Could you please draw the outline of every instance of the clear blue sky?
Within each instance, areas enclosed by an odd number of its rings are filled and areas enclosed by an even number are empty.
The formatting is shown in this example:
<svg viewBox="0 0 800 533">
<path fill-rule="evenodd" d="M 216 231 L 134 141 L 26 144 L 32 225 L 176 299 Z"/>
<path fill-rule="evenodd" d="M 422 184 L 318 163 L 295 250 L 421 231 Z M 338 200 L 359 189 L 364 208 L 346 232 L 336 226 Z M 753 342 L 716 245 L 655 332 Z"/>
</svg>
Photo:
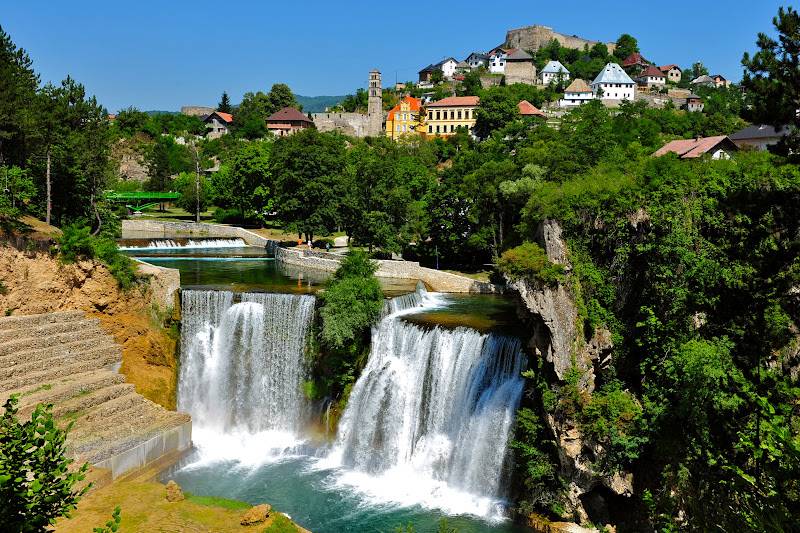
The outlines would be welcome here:
<svg viewBox="0 0 800 533">
<path fill-rule="evenodd" d="M 44 81 L 58 81 L 69 74 L 81 82 L 112 112 L 132 104 L 142 109 L 178 110 L 181 105 L 214 105 L 224 89 L 236 104 L 245 91 L 266 90 L 275 82 L 286 82 L 299 95 L 346 94 L 366 85 L 368 70 L 377 67 L 383 72 L 384 84 L 416 78 L 417 70 L 446 56 L 465 57 L 471 50 L 485 50 L 502 43 L 507 29 L 536 24 L 551 26 L 558 32 L 611 42 L 626 31 L 638 38 L 644 56 L 660 64 L 677 63 L 683 66 L 701 59 L 712 71 L 738 81 L 741 76 L 740 58 L 745 50 L 752 50 L 758 31 L 772 32 L 771 20 L 780 5 L 790 5 L 793 0 L 673 0 L 658 7 L 648 0 L 600 2 L 593 0 L 552 1 L 508 0 L 501 2 L 442 0 L 419 2 L 294 0 L 281 2 L 271 1 L 140 0 L 129 2 L 86 0 L 0 0 L 0 24 L 31 56 Z"/>
</svg>

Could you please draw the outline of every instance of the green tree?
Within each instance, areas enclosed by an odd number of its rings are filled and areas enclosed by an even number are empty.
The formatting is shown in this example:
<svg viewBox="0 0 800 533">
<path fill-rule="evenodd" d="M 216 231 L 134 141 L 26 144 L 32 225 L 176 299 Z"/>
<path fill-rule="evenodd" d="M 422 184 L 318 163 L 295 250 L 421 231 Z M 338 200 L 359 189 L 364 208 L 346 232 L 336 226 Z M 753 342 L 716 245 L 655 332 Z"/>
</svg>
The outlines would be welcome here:
<svg viewBox="0 0 800 533">
<path fill-rule="evenodd" d="M 306 129 L 294 135 L 277 139 L 274 143 L 271 164 L 271 170 L 276 190 L 275 208 L 280 219 L 299 234 L 305 234 L 308 240 L 313 240 L 314 235 L 323 232 L 335 230 L 340 220 L 339 205 L 344 194 L 343 185 L 343 176 L 345 161 L 345 140 L 341 135 L 329 133 L 321 133 L 314 129 Z"/>
<path fill-rule="evenodd" d="M 251 215 L 260 216 L 264 210 L 270 210 L 272 204 L 271 200 L 273 191 L 272 180 L 272 173 L 270 165 L 270 145 L 264 142 L 252 142 L 243 146 L 233 159 L 230 167 L 229 178 L 227 183 L 230 187 L 226 194 L 229 203 L 238 207 L 243 218 Z"/>
<path fill-rule="evenodd" d="M 322 322 L 321 339 L 327 345 L 337 350 L 362 337 L 379 318 L 383 304 L 383 297 L 380 285 L 374 275 L 377 265 L 369 260 L 364 252 L 352 251 L 344 259 L 332 278 L 326 289 L 321 295 L 322 305 L 320 312 Z"/>
<path fill-rule="evenodd" d="M 68 514 L 76 505 L 81 496 L 88 490 L 88 486 L 80 489 L 75 487 L 76 483 L 84 479 L 88 463 L 71 473 L 69 467 L 73 460 L 66 458 L 66 431 L 59 430 L 52 414 L 52 405 L 39 405 L 34 409 L 30 421 L 20 422 L 17 417 L 18 396 L 12 395 L 5 403 L 3 416 L 0 420 L 0 498 L 3 503 L 0 507 L 0 526 L 4 531 L 39 532 L 53 525 L 57 519 Z"/>
<path fill-rule="evenodd" d="M 32 118 L 34 99 L 40 81 L 32 67 L 32 63 L 26 51 L 16 47 L 11 38 L 0 26 L 0 164 L 23 166 L 28 156 L 25 140 L 33 127 Z"/>
<path fill-rule="evenodd" d="M 204 176 L 200 176 L 198 185 L 196 173 L 186 172 L 181 172 L 176 178 L 174 182 L 174 189 L 180 193 L 181 197 L 177 201 L 175 205 L 196 216 L 198 208 L 198 191 L 199 193 L 199 208 L 200 212 L 204 211 L 208 205 L 208 201 L 211 186 Z"/>
<path fill-rule="evenodd" d="M 519 100 L 516 99 L 516 95 L 506 87 L 493 87 L 481 92 L 481 103 L 476 112 L 476 121 L 474 129 L 475 134 L 479 137 L 484 138 L 488 137 L 491 133 L 504 127 L 513 121 L 520 118 L 518 106 Z"/>
<path fill-rule="evenodd" d="M 791 152 L 797 157 L 800 152 L 800 114 L 798 110 L 800 99 L 800 15 L 793 7 L 780 8 L 773 22 L 778 35 L 777 41 L 763 32 L 758 35 L 757 44 L 759 50 L 752 57 L 746 52 L 742 60 L 745 70 L 741 86 L 747 94 L 747 116 L 756 123 L 769 124 L 777 128 L 788 128 L 787 135 L 778 146 L 778 150 L 785 155 Z"/>
<path fill-rule="evenodd" d="M 232 106 L 228 94 L 224 91 L 222 94 L 220 101 L 217 106 L 217 111 L 225 113 L 232 113 Z"/>
<path fill-rule="evenodd" d="M 614 56 L 621 60 L 623 60 L 628 57 L 633 53 L 640 51 L 637 39 L 626 33 L 621 35 L 616 42 L 616 47 L 614 52 Z"/>
<path fill-rule="evenodd" d="M 302 106 L 297 101 L 295 96 L 287 84 L 279 83 L 272 86 L 267 96 L 270 104 L 269 114 L 274 113 L 286 107 L 293 107 L 302 111 Z"/>
<path fill-rule="evenodd" d="M 149 118 L 147 114 L 132 106 L 118 112 L 114 125 L 117 130 L 128 136 L 131 136 L 144 130 Z"/>
<path fill-rule="evenodd" d="M 14 218 L 21 213 L 27 211 L 36 194 L 36 188 L 33 180 L 30 176 L 28 171 L 15 166 L 11 167 L 0 166 L 0 186 L 2 186 L 2 194 L 0 194 L 0 214 Z"/>
</svg>

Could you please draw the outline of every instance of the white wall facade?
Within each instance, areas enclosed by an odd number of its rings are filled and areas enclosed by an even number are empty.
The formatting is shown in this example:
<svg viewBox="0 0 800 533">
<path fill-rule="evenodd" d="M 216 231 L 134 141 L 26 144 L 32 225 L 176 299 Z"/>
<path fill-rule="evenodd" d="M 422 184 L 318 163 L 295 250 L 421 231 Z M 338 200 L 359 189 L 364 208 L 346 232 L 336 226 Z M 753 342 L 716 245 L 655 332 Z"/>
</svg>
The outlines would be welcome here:
<svg viewBox="0 0 800 533">
<path fill-rule="evenodd" d="M 602 93 L 601 100 L 635 100 L 636 84 L 634 83 L 630 84 L 626 83 L 592 83 L 592 89 L 596 98 L 600 89 L 602 89 Z"/>
<path fill-rule="evenodd" d="M 563 99 L 559 100 L 559 107 L 565 108 L 574 107 L 581 105 L 594 99 L 594 94 L 590 92 L 574 93 L 569 92 L 565 92 Z"/>
</svg>

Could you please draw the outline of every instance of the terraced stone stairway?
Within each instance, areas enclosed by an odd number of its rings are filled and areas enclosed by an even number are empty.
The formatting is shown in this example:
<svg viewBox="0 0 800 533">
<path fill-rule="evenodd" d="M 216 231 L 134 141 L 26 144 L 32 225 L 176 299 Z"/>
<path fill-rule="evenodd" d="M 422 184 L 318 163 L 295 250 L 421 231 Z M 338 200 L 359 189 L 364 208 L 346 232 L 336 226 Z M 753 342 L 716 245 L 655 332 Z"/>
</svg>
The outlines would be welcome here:
<svg viewBox="0 0 800 533">
<path fill-rule="evenodd" d="M 36 315 L 0 318 L 0 399 L 3 403 L 11 394 L 19 393 L 20 418 L 27 419 L 38 403 L 52 403 L 58 424 L 63 427 L 75 422 L 67 438 L 68 451 L 79 463 L 88 462 L 98 467 L 110 469 L 113 479 L 125 472 L 148 464 L 169 453 L 182 451 L 191 447 L 191 421 L 189 415 L 170 411 L 136 393 L 132 384 L 125 383 L 125 377 L 117 372 L 122 358 L 121 347 L 101 329 L 97 320 L 87 318 L 82 311 L 65 311 Z"/>
</svg>

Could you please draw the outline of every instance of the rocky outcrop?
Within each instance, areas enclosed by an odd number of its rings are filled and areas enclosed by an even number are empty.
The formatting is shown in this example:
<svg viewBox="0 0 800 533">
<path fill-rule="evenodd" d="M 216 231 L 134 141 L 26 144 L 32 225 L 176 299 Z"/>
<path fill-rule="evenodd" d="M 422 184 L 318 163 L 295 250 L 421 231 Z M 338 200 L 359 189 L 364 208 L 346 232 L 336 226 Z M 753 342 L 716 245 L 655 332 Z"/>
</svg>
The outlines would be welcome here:
<svg viewBox="0 0 800 533">
<path fill-rule="evenodd" d="M 250 508 L 245 512 L 240 521 L 240 525 L 247 526 L 261 523 L 266 521 L 270 514 L 271 510 L 271 506 L 267 504 L 261 504 Z"/>
<path fill-rule="evenodd" d="M 613 345 L 610 331 L 600 327 L 587 336 L 579 314 L 574 291 L 577 281 L 573 277 L 568 248 L 557 220 L 546 220 L 539 226 L 536 237 L 551 261 L 564 266 L 566 275 L 563 281 L 554 285 L 549 285 L 522 280 L 510 282 L 510 286 L 515 289 L 532 317 L 533 334 L 531 340 L 531 349 L 535 355 L 544 358 L 557 387 L 563 386 L 570 372 L 576 370 L 581 375 L 577 385 L 581 394 L 591 394 L 595 388 L 596 371 L 610 364 Z M 558 445 L 561 478 L 568 482 L 567 497 L 571 513 L 576 521 L 585 522 L 590 518 L 585 503 L 591 492 L 600 487 L 618 496 L 632 495 L 632 476 L 628 474 L 609 477 L 596 473 L 592 466 L 604 453 L 602 447 L 584 438 L 576 422 L 556 408 L 556 412 L 547 413 L 545 420 Z M 603 505 L 595 501 L 591 505 Z"/>
<path fill-rule="evenodd" d="M 177 502 L 186 499 L 181 488 L 174 480 L 170 480 L 165 486 L 166 496 L 166 500 L 170 502 Z"/>
</svg>

